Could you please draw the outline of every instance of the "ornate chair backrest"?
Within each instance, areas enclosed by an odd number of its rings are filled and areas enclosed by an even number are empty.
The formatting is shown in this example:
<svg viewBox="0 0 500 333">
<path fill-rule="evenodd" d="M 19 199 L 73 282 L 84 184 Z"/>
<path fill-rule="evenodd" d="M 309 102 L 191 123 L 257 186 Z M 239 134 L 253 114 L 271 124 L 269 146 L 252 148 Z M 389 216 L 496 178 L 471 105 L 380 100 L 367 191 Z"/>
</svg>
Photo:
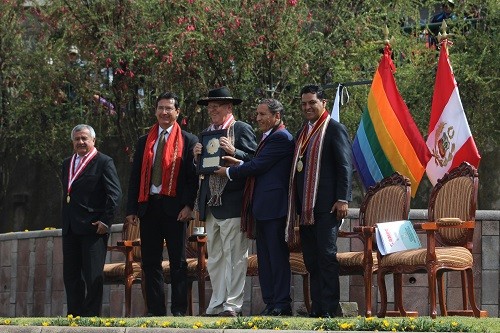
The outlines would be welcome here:
<svg viewBox="0 0 500 333">
<path fill-rule="evenodd" d="M 135 240 L 139 241 L 140 239 L 140 222 L 139 222 L 135 225 L 129 224 L 128 223 L 126 228 L 124 223 L 124 227 L 122 230 L 122 240 L 135 241 Z M 141 261 L 141 250 L 139 246 L 136 246 L 132 251 L 133 259 L 134 261 L 139 262 Z"/>
<path fill-rule="evenodd" d="M 377 223 L 382 222 L 387 222 L 407 219 L 409 214 L 411 194 L 411 185 L 408 178 L 396 172 L 392 175 L 385 178 L 375 185 L 369 188 L 363 199 L 360 209 L 359 218 L 359 226 L 373 226 Z"/>
<path fill-rule="evenodd" d="M 428 217 L 429 221 L 436 221 L 441 218 L 459 218 L 463 221 L 474 221 L 477 201 L 478 183 L 478 174 L 476 169 L 468 163 L 464 162 L 457 167 L 453 169 L 438 180 L 431 193 L 428 210 Z M 442 228 L 437 234 L 436 239 L 440 245 L 449 246 L 466 246 L 468 242 L 472 242 L 473 230 L 461 229 L 446 229 Z"/>
</svg>

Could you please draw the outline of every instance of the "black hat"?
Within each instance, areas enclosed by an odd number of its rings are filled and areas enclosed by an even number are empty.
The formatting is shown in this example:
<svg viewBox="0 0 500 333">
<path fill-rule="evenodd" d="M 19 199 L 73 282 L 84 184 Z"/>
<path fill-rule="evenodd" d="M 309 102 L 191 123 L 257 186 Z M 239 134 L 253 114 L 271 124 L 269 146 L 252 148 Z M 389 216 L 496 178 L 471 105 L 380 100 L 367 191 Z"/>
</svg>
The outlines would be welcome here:
<svg viewBox="0 0 500 333">
<path fill-rule="evenodd" d="M 208 105 L 208 102 L 213 101 L 228 101 L 232 103 L 233 105 L 237 105 L 241 103 L 242 101 L 243 100 L 231 97 L 231 94 L 228 88 L 224 86 L 224 87 L 217 88 L 210 90 L 209 89 L 208 97 L 205 97 L 197 101 L 198 106 L 199 105 Z"/>
</svg>

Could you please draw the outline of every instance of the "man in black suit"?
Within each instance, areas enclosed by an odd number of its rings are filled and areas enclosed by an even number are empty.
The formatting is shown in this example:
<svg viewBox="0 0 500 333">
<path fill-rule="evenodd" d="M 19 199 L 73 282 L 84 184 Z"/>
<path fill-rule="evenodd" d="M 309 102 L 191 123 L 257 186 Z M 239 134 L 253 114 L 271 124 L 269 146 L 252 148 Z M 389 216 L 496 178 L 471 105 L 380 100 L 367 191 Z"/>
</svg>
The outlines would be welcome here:
<svg viewBox="0 0 500 333">
<path fill-rule="evenodd" d="M 225 177 L 212 174 L 202 176 L 197 206 L 200 218 L 206 222 L 208 260 L 207 265 L 212 287 L 212 297 L 206 311 L 206 315 L 233 316 L 241 315 L 242 308 L 248 256 L 248 240 L 240 230 L 242 199 L 246 178 L 230 181 Z M 233 119 L 233 106 L 242 103 L 241 99 L 233 98 L 227 86 L 209 90 L 208 97 L 199 100 L 197 104 L 207 106 L 212 123 L 206 131 L 222 129 L 227 130 L 227 136 L 222 136 L 219 141 L 220 148 L 228 155 L 246 162 L 252 158 L 257 146 L 254 132 L 249 124 Z M 202 151 L 202 144 L 198 142 L 193 151 L 196 158 Z"/>
<path fill-rule="evenodd" d="M 305 85 L 301 91 L 301 108 L 306 121 L 296 137 L 296 145 L 292 167 L 288 222 L 289 237 L 293 237 L 293 225 L 296 214 L 300 214 L 300 236 L 306 268 L 310 274 L 312 307 L 310 317 L 331 317 L 336 315 L 340 300 L 339 264 L 336 258 L 337 248 L 336 244 L 338 229 L 343 218 L 347 216 L 348 203 L 351 199 L 352 179 L 352 169 L 351 144 L 345 126 L 330 118 L 326 108 L 326 100 L 320 87 L 316 85 Z"/>
<path fill-rule="evenodd" d="M 286 221 L 288 202 L 288 186 L 294 147 L 293 137 L 286 129 L 283 123 L 284 108 L 280 102 L 274 99 L 264 99 L 258 105 L 256 111 L 256 119 L 263 136 L 259 144 L 254 158 L 250 161 L 245 163 L 232 157 L 226 156 L 222 158 L 233 166 L 228 168 L 222 167 L 217 170 L 216 174 L 226 176 L 233 181 L 248 176 L 244 192 L 242 216 L 242 230 L 246 231 L 248 238 L 256 239 L 258 263 L 258 274 L 263 301 L 267 305 L 260 315 L 287 316 L 292 316 L 290 292 L 291 275 L 288 246 L 285 240 Z"/>
<path fill-rule="evenodd" d="M 146 135 L 139 138 L 135 152 L 129 183 L 126 223 L 135 224 L 140 219 L 142 267 L 144 272 L 148 315 L 165 316 L 167 312 L 165 302 L 162 268 L 164 240 L 167 245 L 170 266 L 172 291 L 171 298 L 171 311 L 173 316 L 184 316 L 187 309 L 187 286 L 186 235 L 187 225 L 192 218 L 192 211 L 197 190 L 197 178 L 193 161 L 193 147 L 198 141 L 196 136 L 181 129 L 177 121 L 180 111 L 178 96 L 170 91 L 157 97 L 155 111 L 157 122 Z"/>
<path fill-rule="evenodd" d="M 74 127 L 71 133 L 71 137 L 75 154 L 63 161 L 62 166 L 63 200 L 62 206 L 63 264 L 63 276 L 67 297 L 67 314 L 75 316 L 99 316 L 101 311 L 103 291 L 103 269 L 106 257 L 108 234 L 121 193 L 119 179 L 112 159 L 108 156 L 97 151 L 95 147 L 95 131 L 90 125 L 81 124 Z"/>
</svg>

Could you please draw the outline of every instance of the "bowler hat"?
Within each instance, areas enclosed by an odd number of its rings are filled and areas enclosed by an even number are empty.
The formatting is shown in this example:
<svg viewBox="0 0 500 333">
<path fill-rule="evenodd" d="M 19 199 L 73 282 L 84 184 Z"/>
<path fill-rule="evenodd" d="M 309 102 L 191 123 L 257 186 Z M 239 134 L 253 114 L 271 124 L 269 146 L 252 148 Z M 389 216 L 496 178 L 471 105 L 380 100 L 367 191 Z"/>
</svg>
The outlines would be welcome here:
<svg viewBox="0 0 500 333">
<path fill-rule="evenodd" d="M 222 87 L 209 90 L 208 97 L 201 98 L 201 99 L 197 101 L 198 106 L 199 105 L 208 105 L 208 102 L 213 101 L 226 101 L 230 102 L 234 105 L 239 105 L 242 101 L 241 99 L 233 98 L 230 91 L 227 87 L 224 86 Z"/>
</svg>

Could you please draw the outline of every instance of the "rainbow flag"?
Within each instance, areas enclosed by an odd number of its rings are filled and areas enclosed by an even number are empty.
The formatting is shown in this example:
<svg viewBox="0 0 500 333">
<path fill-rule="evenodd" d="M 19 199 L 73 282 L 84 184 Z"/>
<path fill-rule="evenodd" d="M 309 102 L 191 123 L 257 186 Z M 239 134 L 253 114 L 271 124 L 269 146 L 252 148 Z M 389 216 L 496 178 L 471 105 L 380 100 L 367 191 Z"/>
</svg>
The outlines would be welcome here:
<svg viewBox="0 0 500 333">
<path fill-rule="evenodd" d="M 366 188 L 387 177 L 396 171 L 411 179 L 412 197 L 414 197 L 419 184 L 431 155 L 427 146 L 397 88 L 393 74 L 395 67 L 391 59 L 391 46 L 387 45 L 374 77 L 368 97 L 368 104 L 363 113 L 352 147 L 355 166 L 361 178 L 363 184 Z"/>
</svg>

